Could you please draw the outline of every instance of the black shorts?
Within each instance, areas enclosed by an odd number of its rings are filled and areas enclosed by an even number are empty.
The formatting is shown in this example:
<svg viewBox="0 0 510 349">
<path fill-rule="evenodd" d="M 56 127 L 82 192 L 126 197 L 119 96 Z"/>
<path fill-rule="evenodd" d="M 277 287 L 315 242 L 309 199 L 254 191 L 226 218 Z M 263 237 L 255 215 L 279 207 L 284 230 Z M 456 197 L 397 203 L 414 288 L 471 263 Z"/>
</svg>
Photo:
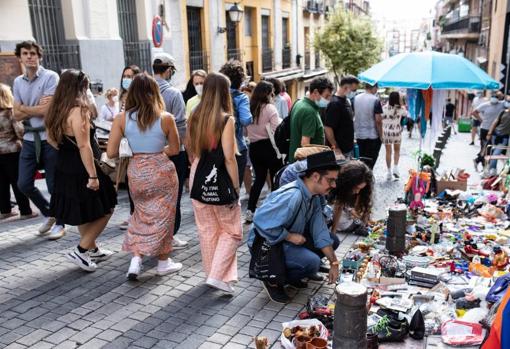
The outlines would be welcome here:
<svg viewBox="0 0 510 349">
<path fill-rule="evenodd" d="M 473 119 L 472 122 L 472 127 L 479 127 L 481 125 L 481 121 L 476 119 Z"/>
</svg>

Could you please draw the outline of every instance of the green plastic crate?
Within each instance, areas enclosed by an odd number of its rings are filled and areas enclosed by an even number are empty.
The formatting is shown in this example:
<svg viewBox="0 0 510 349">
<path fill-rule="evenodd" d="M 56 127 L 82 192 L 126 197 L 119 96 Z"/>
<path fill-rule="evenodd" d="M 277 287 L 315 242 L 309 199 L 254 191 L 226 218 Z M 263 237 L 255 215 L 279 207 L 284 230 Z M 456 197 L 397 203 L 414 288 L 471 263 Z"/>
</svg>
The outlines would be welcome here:
<svg viewBox="0 0 510 349">
<path fill-rule="evenodd" d="M 458 120 L 458 132 L 465 133 L 469 133 L 471 130 L 471 119 L 467 118 L 462 118 Z"/>
</svg>

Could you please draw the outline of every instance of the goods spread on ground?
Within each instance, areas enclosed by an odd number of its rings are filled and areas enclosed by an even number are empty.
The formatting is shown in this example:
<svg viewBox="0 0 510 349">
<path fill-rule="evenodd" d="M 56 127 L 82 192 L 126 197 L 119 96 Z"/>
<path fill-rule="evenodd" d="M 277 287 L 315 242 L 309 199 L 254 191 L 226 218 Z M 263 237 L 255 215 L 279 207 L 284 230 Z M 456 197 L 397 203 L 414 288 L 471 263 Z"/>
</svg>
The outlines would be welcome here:
<svg viewBox="0 0 510 349">
<path fill-rule="evenodd" d="M 341 264 L 342 268 L 339 284 L 353 282 L 364 287 L 367 292 L 365 313 L 367 338 L 363 338 L 368 348 L 384 347 L 424 348 L 423 341 L 434 339 L 444 347 L 453 346 L 468 346 L 479 347 L 490 329 L 501 299 L 510 287 L 509 260 L 510 223 L 507 219 L 508 204 L 505 184 L 500 185 L 501 191 L 477 190 L 458 190 L 442 189 L 437 196 L 426 198 L 431 188 L 430 183 L 419 183 L 420 180 L 430 181 L 430 176 L 412 173 L 409 179 L 415 183 L 408 184 L 406 190 L 411 190 L 413 185 L 424 189 L 417 195 L 409 195 L 407 202 L 402 201 L 389 208 L 387 220 L 370 223 L 367 237 L 359 239 L 345 256 Z M 297 320 L 283 325 L 281 341 L 284 348 L 309 348 L 301 342 L 315 338 L 329 339 L 328 347 L 333 347 L 335 303 L 338 296 L 338 287 L 335 295 L 318 294 L 310 297 L 306 311 L 302 312 Z M 456 180 L 466 180 L 464 172 L 457 172 Z M 505 177 L 498 180 L 509 185 Z M 297 332 L 303 337 L 298 340 Z M 325 331 L 318 330 L 322 325 Z"/>
</svg>

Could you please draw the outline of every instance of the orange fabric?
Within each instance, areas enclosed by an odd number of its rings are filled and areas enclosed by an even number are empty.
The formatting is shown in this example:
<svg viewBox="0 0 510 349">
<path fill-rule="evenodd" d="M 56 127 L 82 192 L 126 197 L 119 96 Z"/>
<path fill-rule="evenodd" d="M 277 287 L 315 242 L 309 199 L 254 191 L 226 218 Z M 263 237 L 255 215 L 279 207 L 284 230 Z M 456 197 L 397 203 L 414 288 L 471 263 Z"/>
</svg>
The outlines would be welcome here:
<svg viewBox="0 0 510 349">
<path fill-rule="evenodd" d="M 131 158 L 127 169 L 130 194 L 135 206 L 134 214 L 129 218 L 129 224 L 122 248 L 123 250 L 148 256 L 155 256 L 172 252 L 172 243 L 175 220 L 178 185 L 178 180 L 174 164 L 164 153 L 158 154 L 136 154 Z"/>
<path fill-rule="evenodd" d="M 499 307 L 497 312 L 493 323 L 491 327 L 489 336 L 485 342 L 481 347 L 481 349 L 501 349 L 501 334 L 503 317 L 502 316 L 505 308 L 510 299 L 510 287 L 506 293 Z"/>
<path fill-rule="evenodd" d="M 225 282 L 237 281 L 238 277 L 237 266 L 237 250 L 242 240 L 241 207 L 239 203 L 230 208 L 229 206 L 209 205 L 192 199 L 192 204 L 199 237 L 203 268 L 207 278 L 211 278 L 217 280 Z M 198 162 L 196 158 L 191 168 L 190 179 L 190 187 L 192 187 L 194 176 Z"/>
<path fill-rule="evenodd" d="M 425 105 L 425 117 L 427 121 L 430 119 L 430 114 L 432 106 L 433 91 L 432 88 L 427 89 L 429 90 L 422 90 L 422 93 Z"/>
</svg>

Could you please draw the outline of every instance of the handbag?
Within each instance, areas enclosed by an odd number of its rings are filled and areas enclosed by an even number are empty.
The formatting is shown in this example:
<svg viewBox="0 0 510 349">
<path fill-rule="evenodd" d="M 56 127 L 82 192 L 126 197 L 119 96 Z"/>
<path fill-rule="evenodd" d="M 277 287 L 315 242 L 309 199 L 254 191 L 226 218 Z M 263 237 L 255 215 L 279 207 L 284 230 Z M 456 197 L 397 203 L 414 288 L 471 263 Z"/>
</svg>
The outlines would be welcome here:
<svg viewBox="0 0 510 349">
<path fill-rule="evenodd" d="M 260 235 L 254 226 L 255 238 L 250 250 L 251 254 L 251 258 L 249 268 L 249 277 L 257 279 L 264 282 L 268 282 L 274 285 L 284 285 L 286 281 L 286 272 L 285 257 L 283 247 L 283 242 L 271 245 Z M 287 228 L 289 231 L 294 224 L 301 209 L 302 199 L 299 206 L 299 207 Z M 300 190 L 296 187 L 291 187 L 285 190 L 295 189 Z"/>
<path fill-rule="evenodd" d="M 213 205 L 229 205 L 237 201 L 239 197 L 226 168 L 224 155 L 220 137 L 217 147 L 211 151 L 203 151 L 196 169 L 192 187 L 190 194 L 190 198 L 206 204 Z"/>
<path fill-rule="evenodd" d="M 119 147 L 119 158 L 129 158 L 133 156 L 133 153 L 128 141 L 129 140 L 125 137 L 123 137 L 120 142 Z"/>
<path fill-rule="evenodd" d="M 108 158 L 105 152 L 101 152 L 95 136 L 93 138 L 94 141 L 91 144 L 93 155 L 94 163 L 100 170 L 103 174 L 108 175 L 115 171 L 115 164 L 111 162 Z M 79 148 L 76 142 L 66 135 L 64 136 L 79 149 Z"/>
</svg>

